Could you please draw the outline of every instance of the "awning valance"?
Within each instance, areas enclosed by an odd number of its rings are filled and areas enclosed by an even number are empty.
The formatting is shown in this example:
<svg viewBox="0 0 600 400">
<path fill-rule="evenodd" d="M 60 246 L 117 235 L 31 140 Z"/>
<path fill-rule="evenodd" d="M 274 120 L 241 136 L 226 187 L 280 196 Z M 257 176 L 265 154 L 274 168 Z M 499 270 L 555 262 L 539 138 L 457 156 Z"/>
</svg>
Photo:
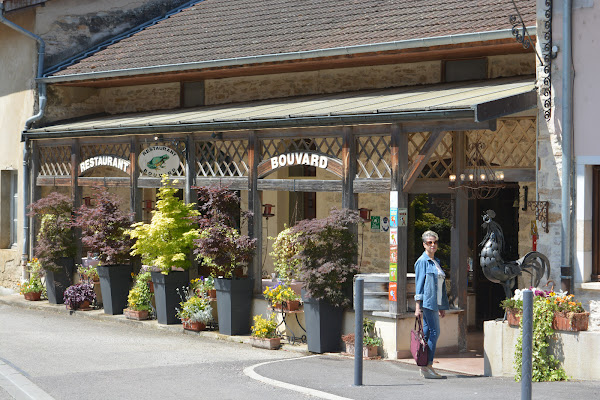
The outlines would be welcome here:
<svg viewBox="0 0 600 400">
<path fill-rule="evenodd" d="M 69 137 L 193 132 L 220 130 L 255 129 L 383 123 L 426 120 L 472 119 L 477 123 L 535 108 L 537 104 L 534 77 L 515 77 L 509 78 L 470 82 L 461 82 L 433 85 L 370 90 L 266 100 L 144 113 L 125 114 L 58 123 L 25 131 L 24 138 L 35 139 Z"/>
</svg>

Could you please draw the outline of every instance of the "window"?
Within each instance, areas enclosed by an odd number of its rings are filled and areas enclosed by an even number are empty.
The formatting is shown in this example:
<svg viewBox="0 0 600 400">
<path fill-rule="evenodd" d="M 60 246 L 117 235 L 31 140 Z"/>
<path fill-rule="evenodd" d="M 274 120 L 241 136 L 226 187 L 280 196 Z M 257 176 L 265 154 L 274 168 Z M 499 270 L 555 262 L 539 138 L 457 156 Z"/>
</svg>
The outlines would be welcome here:
<svg viewBox="0 0 600 400">
<path fill-rule="evenodd" d="M 18 206 L 18 175 L 16 170 L 3 170 L 0 174 L 0 248 L 9 248 L 17 244 Z"/>
<path fill-rule="evenodd" d="M 181 103 L 183 108 L 192 107 L 203 106 L 204 102 L 205 92 L 204 81 L 197 82 L 183 82 L 181 89 L 182 96 L 181 97 Z"/>
<path fill-rule="evenodd" d="M 481 80 L 487 78 L 487 59 L 481 58 L 483 59 L 455 60 L 449 60 L 444 63 L 444 76 L 445 82 L 453 82 L 471 80 Z"/>
</svg>

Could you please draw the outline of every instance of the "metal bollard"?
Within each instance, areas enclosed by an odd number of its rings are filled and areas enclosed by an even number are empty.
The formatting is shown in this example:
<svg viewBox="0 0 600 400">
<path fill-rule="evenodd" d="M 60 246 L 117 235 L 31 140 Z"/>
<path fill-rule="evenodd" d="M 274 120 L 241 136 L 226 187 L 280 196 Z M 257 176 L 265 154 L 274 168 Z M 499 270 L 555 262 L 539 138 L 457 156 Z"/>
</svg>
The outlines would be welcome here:
<svg viewBox="0 0 600 400">
<path fill-rule="evenodd" d="M 354 386 L 362 386 L 363 370 L 363 320 L 364 298 L 364 279 L 361 277 L 355 280 L 354 298 L 355 320 L 355 324 L 354 363 Z"/>
<path fill-rule="evenodd" d="M 522 354 L 521 377 L 521 400 L 532 400 L 532 350 L 533 328 L 533 292 L 530 290 L 523 290 L 523 312 L 522 316 L 523 320 L 522 329 Z"/>
</svg>

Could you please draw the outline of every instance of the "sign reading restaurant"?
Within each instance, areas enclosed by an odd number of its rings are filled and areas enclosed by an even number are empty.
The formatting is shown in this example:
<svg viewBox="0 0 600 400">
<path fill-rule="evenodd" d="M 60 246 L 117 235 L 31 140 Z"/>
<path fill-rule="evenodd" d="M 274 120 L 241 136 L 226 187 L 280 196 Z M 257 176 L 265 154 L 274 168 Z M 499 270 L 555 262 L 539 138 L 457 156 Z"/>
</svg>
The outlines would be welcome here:
<svg viewBox="0 0 600 400">
<path fill-rule="evenodd" d="M 146 175 L 154 177 L 160 177 L 164 174 L 171 175 L 176 175 L 180 164 L 180 160 L 176 151 L 169 147 L 165 146 L 150 146 L 141 152 L 138 158 L 138 164 L 141 172 Z"/>
<path fill-rule="evenodd" d="M 288 153 L 277 155 L 261 162 L 258 167 L 258 173 L 259 177 L 264 177 L 273 171 L 283 167 L 287 167 L 297 165 L 304 165 L 316 167 L 328 170 L 333 173 L 341 177 L 342 175 L 342 164 L 341 160 L 318 153 L 314 152 L 297 152 L 293 153 Z"/>
<path fill-rule="evenodd" d="M 120 157 L 114 156 L 104 156 L 97 156 L 91 157 L 83 161 L 79 164 L 80 174 L 82 174 L 86 171 L 92 168 L 103 166 L 113 167 L 123 171 L 124 172 L 129 173 L 130 160 L 125 159 Z"/>
</svg>

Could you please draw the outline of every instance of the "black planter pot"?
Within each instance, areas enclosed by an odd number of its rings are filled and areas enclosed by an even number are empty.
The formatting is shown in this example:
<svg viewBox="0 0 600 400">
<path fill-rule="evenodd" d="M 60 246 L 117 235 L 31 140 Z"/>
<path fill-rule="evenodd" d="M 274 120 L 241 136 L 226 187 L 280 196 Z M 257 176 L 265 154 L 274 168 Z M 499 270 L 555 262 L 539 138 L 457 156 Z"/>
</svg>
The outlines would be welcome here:
<svg viewBox="0 0 600 400">
<path fill-rule="evenodd" d="M 252 279 L 230 279 L 218 278 L 214 280 L 217 297 L 217 304 L 219 327 L 219 333 L 227 335 L 241 335 L 250 333 L 251 329 L 250 330 L 253 281 Z"/>
<path fill-rule="evenodd" d="M 54 304 L 64 304 L 64 292 L 68 287 L 72 285 L 72 279 L 74 268 L 74 262 L 73 258 L 68 258 L 64 257 L 55 262 L 60 268 L 57 270 L 51 270 L 45 269 L 46 279 L 46 286 L 49 303 Z"/>
<path fill-rule="evenodd" d="M 131 275 L 132 271 L 132 265 L 117 264 L 115 265 L 101 265 L 97 266 L 98 275 L 100 280 L 100 284 L 105 314 L 113 315 L 122 314 L 123 309 L 127 307 L 128 295 L 132 279 Z"/>
<path fill-rule="evenodd" d="M 157 320 L 159 324 L 181 324 L 181 320 L 176 315 L 178 306 L 182 300 L 177 290 L 183 295 L 182 288 L 189 286 L 189 275 L 188 271 L 172 271 L 167 275 L 152 271 L 151 275 L 154 286 L 154 291 L 156 307 Z"/>
<path fill-rule="evenodd" d="M 341 345 L 342 324 L 343 316 L 343 308 L 333 306 L 325 300 L 316 300 L 307 296 L 306 292 L 302 289 L 302 297 L 304 304 L 304 311 L 306 327 L 308 351 L 315 353 L 334 352 L 340 351 Z"/>
</svg>

